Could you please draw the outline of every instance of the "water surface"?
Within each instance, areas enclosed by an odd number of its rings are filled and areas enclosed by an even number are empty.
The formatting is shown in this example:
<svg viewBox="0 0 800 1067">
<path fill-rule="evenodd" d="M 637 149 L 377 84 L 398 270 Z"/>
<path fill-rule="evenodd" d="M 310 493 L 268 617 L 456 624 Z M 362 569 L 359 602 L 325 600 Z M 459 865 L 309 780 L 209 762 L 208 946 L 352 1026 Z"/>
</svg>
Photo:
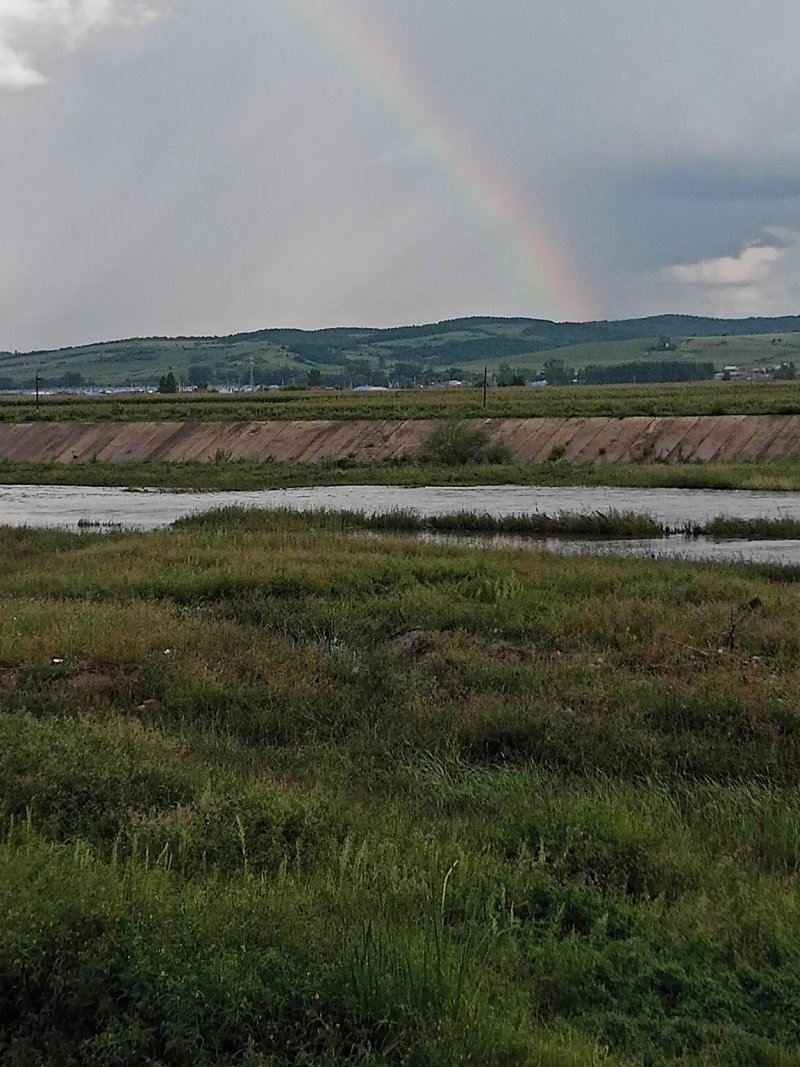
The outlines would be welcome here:
<svg viewBox="0 0 800 1067">
<path fill-rule="evenodd" d="M 271 509 L 289 508 L 302 511 L 328 509 L 375 512 L 401 509 L 428 516 L 471 511 L 500 516 L 536 513 L 630 512 L 649 516 L 671 528 L 690 523 L 704 523 L 716 517 L 800 519 L 800 493 L 599 487 L 527 487 L 514 486 L 409 488 L 371 485 L 300 488 L 258 491 L 190 492 L 71 486 L 0 486 L 0 525 L 81 529 L 96 524 L 105 528 L 152 530 L 165 527 L 179 518 L 229 506 Z M 614 540 L 513 537 L 466 537 L 423 534 L 430 541 L 455 541 L 483 547 L 524 547 L 559 552 L 718 560 L 758 561 L 800 564 L 800 541 L 723 541 L 678 537 L 650 540 Z"/>
<path fill-rule="evenodd" d="M 14 486 L 0 486 L 0 525 L 76 528 L 82 523 L 116 524 L 126 529 L 149 530 L 167 526 L 178 518 L 227 506 L 306 510 L 334 509 L 379 512 L 403 509 L 427 516 L 472 511 L 498 516 L 537 513 L 631 512 L 649 516 L 670 527 L 679 527 L 689 522 L 702 523 L 719 516 L 743 518 L 800 518 L 800 493 L 599 487 L 542 487 L 516 486 L 404 488 L 378 485 L 318 487 L 252 491 L 185 492 L 73 486 Z"/>
<path fill-rule="evenodd" d="M 416 536 L 428 543 L 455 544 L 484 549 L 518 549 L 549 552 L 566 555 L 624 556 L 657 559 L 680 559 L 690 561 L 765 563 L 800 566 L 800 540 L 751 540 L 677 536 L 654 539 L 618 539 L 534 537 L 517 535 L 472 535 L 423 533 Z"/>
</svg>

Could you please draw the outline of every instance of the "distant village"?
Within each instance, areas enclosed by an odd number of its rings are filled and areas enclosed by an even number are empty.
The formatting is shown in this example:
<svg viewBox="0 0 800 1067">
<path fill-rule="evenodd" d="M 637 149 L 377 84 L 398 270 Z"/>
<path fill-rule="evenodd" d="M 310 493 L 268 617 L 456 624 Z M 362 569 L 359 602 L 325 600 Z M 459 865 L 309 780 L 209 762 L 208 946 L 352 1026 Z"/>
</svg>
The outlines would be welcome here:
<svg viewBox="0 0 800 1067">
<path fill-rule="evenodd" d="M 717 370 L 713 362 L 682 358 L 669 338 L 664 338 L 659 346 L 648 350 L 647 358 L 628 362 L 592 364 L 576 369 L 558 358 L 549 358 L 535 377 L 528 377 L 530 371 L 504 363 L 491 371 L 487 366 L 479 374 L 453 366 L 438 376 L 435 369 L 419 367 L 413 376 L 405 364 L 397 367 L 410 372 L 396 375 L 376 368 L 374 379 L 367 361 L 360 362 L 359 375 L 348 380 L 344 375 L 326 378 L 318 367 L 299 374 L 288 373 L 282 381 L 257 379 L 254 359 L 250 360 L 248 380 L 219 382 L 207 367 L 193 366 L 177 372 L 171 368 L 154 384 L 99 385 L 85 380 L 80 373 L 71 372 L 53 381 L 40 372 L 29 386 L 16 387 L 10 382 L 0 382 L 0 392 L 26 396 L 74 395 L 87 397 L 132 394 L 209 394 L 232 395 L 306 389 L 329 392 L 375 393 L 406 389 L 455 390 L 487 386 L 494 388 L 517 387 L 533 389 L 575 385 L 665 384 L 694 381 L 751 382 L 791 381 L 797 378 L 794 361 L 748 366 L 730 363 Z"/>
</svg>

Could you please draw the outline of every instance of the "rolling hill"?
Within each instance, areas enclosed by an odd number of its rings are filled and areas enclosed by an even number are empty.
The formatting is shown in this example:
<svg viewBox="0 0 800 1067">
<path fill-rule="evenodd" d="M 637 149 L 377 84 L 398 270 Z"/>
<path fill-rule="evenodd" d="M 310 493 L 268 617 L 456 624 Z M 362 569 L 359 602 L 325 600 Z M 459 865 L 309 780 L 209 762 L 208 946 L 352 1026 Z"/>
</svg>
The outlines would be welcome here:
<svg viewBox="0 0 800 1067">
<path fill-rule="evenodd" d="M 529 378 L 535 377 L 549 360 L 561 361 L 570 369 L 594 364 L 611 365 L 651 358 L 668 357 L 714 364 L 717 370 L 729 363 L 777 363 L 800 358 L 800 316 L 730 320 L 665 314 L 648 318 L 580 323 L 557 323 L 545 320 L 480 317 L 452 320 L 435 324 L 379 329 L 357 327 L 316 330 L 268 329 L 225 336 L 127 339 L 48 351 L 0 352 L 0 388 L 29 387 L 38 373 L 43 384 L 53 386 L 154 384 L 171 368 L 182 382 L 237 386 L 249 381 L 251 370 L 256 384 L 303 384 L 311 374 L 327 383 L 347 385 L 396 381 L 411 384 L 443 377 L 470 378 L 481 373 L 485 364 L 493 371 L 506 364 Z"/>
</svg>

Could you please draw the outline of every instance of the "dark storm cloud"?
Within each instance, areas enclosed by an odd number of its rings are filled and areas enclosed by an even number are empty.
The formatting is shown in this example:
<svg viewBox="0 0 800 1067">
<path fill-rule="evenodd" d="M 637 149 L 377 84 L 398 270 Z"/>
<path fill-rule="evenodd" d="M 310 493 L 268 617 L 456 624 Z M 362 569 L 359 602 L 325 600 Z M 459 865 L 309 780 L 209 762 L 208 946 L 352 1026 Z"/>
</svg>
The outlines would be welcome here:
<svg viewBox="0 0 800 1067">
<path fill-rule="evenodd" d="M 800 162 L 772 167 L 768 161 L 748 160 L 706 159 L 686 163 L 646 169 L 632 177 L 631 187 L 641 195 L 648 195 L 656 199 L 676 199 L 741 203 L 753 200 L 770 205 L 783 201 L 800 208 Z"/>
</svg>

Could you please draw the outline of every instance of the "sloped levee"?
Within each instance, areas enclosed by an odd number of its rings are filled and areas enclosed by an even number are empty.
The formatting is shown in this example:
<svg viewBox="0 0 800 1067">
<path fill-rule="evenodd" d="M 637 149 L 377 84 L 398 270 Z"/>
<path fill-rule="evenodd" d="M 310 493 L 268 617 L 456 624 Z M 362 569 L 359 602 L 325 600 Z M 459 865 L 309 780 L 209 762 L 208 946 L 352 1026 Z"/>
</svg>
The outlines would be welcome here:
<svg viewBox="0 0 800 1067">
<path fill-rule="evenodd" d="M 0 423 L 0 461 L 27 463 L 152 462 L 204 462 L 224 460 L 312 462 L 348 458 L 379 461 L 414 457 L 440 422 L 435 420 L 365 421 L 289 421 L 234 423 L 186 422 L 82 423 L 68 422 Z M 706 416 L 561 419 L 555 418 L 473 420 L 474 425 L 485 426 L 492 436 L 506 443 L 517 462 L 538 462 L 558 458 L 576 462 L 622 463 L 651 460 L 669 461 L 753 461 L 800 457 L 800 416 L 743 415 L 739 416 Z"/>
</svg>

